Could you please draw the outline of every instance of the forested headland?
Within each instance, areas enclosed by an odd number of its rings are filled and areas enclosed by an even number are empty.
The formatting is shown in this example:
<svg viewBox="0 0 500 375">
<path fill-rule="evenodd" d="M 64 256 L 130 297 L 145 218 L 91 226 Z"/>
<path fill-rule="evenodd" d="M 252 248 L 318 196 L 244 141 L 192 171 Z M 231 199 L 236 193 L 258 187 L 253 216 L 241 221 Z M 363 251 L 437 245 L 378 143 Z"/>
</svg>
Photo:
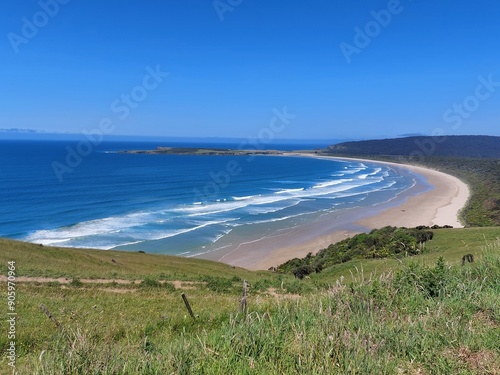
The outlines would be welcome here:
<svg viewBox="0 0 500 375">
<path fill-rule="evenodd" d="M 461 213 L 461 218 L 465 226 L 500 226 L 500 137 L 488 136 L 465 136 L 421 137 L 412 137 L 352 142 L 346 142 L 330 146 L 322 153 L 331 156 L 356 157 L 417 165 L 434 169 L 456 176 L 469 185 L 471 194 L 468 202 Z"/>
</svg>

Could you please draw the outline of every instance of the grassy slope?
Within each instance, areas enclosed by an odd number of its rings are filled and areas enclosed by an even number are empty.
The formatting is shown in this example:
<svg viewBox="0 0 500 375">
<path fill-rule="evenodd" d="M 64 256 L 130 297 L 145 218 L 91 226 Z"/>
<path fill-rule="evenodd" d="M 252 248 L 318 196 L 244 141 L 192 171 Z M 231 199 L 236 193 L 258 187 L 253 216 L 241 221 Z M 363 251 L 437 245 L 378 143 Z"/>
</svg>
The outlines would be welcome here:
<svg viewBox="0 0 500 375">
<path fill-rule="evenodd" d="M 141 279 L 149 277 L 171 280 L 226 280 L 228 283 L 204 283 L 184 288 L 198 317 L 194 322 L 187 315 L 178 291 L 166 286 L 144 287 L 137 285 L 102 284 L 66 285 L 30 282 L 17 285 L 18 319 L 17 325 L 18 369 L 20 374 L 115 373 L 145 374 L 162 373 L 255 374 L 294 373 L 433 373 L 494 374 L 498 357 L 499 312 L 500 244 L 490 245 L 500 234 L 500 228 L 471 228 L 462 230 L 439 230 L 429 245 L 429 252 L 415 259 L 422 269 L 435 263 L 439 256 L 444 256 L 448 266 L 448 288 L 441 298 L 430 298 L 418 292 L 399 292 L 390 275 L 402 268 L 404 275 L 408 262 L 385 260 L 349 262 L 316 275 L 302 283 L 288 277 L 267 272 L 256 273 L 207 261 L 134 253 L 50 248 L 0 239 L 1 274 L 5 274 L 7 261 L 16 260 L 18 275 Z M 238 313 L 242 278 L 252 282 L 247 314 Z M 60 332 L 39 309 L 40 303 L 45 304 L 65 328 Z M 280 293 L 293 292 L 303 294 L 299 300 L 271 295 L 267 287 L 276 287 Z M 464 253 L 475 253 L 476 262 L 463 268 L 457 264 Z M 3 358 L 0 373 L 9 373 Z M 0 347 L 5 348 L 6 338 L 4 334 L 0 339 Z M 349 277 L 342 282 L 336 282 L 341 274 Z M 490 247 L 485 261 L 483 247 Z"/>
<path fill-rule="evenodd" d="M 434 264 L 440 256 L 443 256 L 449 264 L 457 266 L 461 263 L 461 259 L 463 255 L 470 253 L 477 257 L 481 257 L 481 249 L 488 243 L 490 243 L 500 238 L 500 227 L 491 227 L 489 228 L 440 229 L 434 231 L 434 238 L 427 245 L 427 250 L 423 255 L 407 259 L 407 261 L 418 261 L 425 265 Z M 377 275 L 388 272 L 396 268 L 400 265 L 400 261 L 393 258 L 387 258 L 383 259 L 363 260 L 356 260 L 331 267 L 323 271 L 319 274 L 310 274 L 311 280 L 324 284 L 332 283 L 340 277 L 350 279 L 352 271 L 363 269 L 366 275 L 372 274 Z"/>
<path fill-rule="evenodd" d="M 251 280 L 269 273 L 267 272 L 257 273 L 215 262 L 197 259 L 151 254 L 145 254 L 134 252 L 107 251 L 87 249 L 44 247 L 22 242 L 4 239 L 0 239 L 0 272 L 6 275 L 7 261 L 15 259 L 18 263 L 17 276 L 32 276 L 82 278 L 141 279 L 148 275 L 152 277 L 167 280 L 198 280 L 206 276 L 222 276 L 230 278 L 234 276 Z"/>
</svg>

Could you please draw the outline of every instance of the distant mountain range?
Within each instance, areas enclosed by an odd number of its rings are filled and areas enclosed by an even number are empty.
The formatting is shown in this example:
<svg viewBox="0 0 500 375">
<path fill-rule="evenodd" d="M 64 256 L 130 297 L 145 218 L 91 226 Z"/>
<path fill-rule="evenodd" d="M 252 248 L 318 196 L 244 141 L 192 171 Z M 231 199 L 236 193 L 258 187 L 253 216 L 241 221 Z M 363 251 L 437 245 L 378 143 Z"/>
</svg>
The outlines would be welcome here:
<svg viewBox="0 0 500 375">
<path fill-rule="evenodd" d="M 360 141 L 345 142 L 332 145 L 327 148 L 327 153 L 342 156 L 379 155 L 397 155 L 414 157 L 435 156 L 471 157 L 478 158 L 500 158 L 500 137 L 497 136 L 461 135 L 459 136 L 442 136 L 438 137 L 424 136 L 416 136 L 400 138 Z"/>
</svg>

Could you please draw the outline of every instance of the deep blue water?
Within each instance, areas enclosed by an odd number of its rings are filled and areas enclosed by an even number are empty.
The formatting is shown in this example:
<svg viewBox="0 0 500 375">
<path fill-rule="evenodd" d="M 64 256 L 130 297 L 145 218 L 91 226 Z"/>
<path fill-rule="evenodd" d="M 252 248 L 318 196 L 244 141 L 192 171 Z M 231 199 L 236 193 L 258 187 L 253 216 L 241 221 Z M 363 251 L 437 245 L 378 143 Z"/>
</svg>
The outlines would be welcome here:
<svg viewBox="0 0 500 375">
<path fill-rule="evenodd" d="M 77 150 L 77 142 L 61 141 L 0 141 L 0 236 L 50 245 L 78 247 L 115 248 L 130 250 L 146 249 L 151 252 L 190 255 L 199 253 L 234 230 L 251 230 L 267 223 L 276 227 L 299 223 L 315 213 L 373 204 L 391 199 L 414 184 L 415 177 L 375 163 L 318 159 L 303 157 L 257 156 L 136 155 L 115 153 L 119 149 L 153 149 L 159 146 L 170 146 L 163 143 L 104 142 L 80 160 L 70 158 L 67 164 L 68 149 Z M 300 149 L 299 145 L 280 145 L 281 149 Z M 209 147 L 235 147 L 238 145 L 220 145 L 210 144 Z M 197 144 L 184 146 L 209 146 Z"/>
</svg>

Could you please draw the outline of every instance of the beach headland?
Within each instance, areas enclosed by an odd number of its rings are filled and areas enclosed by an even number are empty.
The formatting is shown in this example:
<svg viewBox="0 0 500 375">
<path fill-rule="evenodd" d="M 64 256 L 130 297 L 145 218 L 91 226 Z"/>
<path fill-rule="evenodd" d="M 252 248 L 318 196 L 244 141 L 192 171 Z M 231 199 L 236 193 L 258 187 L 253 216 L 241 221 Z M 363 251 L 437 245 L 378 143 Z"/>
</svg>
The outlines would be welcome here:
<svg viewBox="0 0 500 375">
<path fill-rule="evenodd" d="M 200 257 L 254 270 L 268 269 L 296 257 L 304 257 L 310 252 L 315 253 L 331 244 L 356 234 L 389 225 L 396 226 L 414 227 L 420 225 L 450 225 L 454 227 L 462 227 L 458 217 L 459 212 L 465 205 L 469 196 L 469 187 L 457 178 L 441 172 L 421 167 L 380 161 L 348 158 L 337 158 L 389 165 L 401 173 L 414 175 L 416 182 L 414 186 L 390 201 L 367 208 L 356 208 L 335 212 L 326 213 L 310 223 L 291 228 L 284 229 L 273 234 L 248 242 L 243 238 L 232 246 L 205 254 Z M 285 155 L 331 158 L 310 154 L 297 154 L 289 153 Z"/>
</svg>

